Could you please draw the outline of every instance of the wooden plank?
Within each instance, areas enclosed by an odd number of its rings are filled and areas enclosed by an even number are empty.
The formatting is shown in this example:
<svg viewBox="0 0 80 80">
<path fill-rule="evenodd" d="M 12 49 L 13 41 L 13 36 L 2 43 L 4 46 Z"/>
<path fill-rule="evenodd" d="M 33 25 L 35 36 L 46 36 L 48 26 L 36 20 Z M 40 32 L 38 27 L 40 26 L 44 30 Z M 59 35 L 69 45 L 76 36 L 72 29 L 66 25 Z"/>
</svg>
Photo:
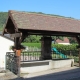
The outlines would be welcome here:
<svg viewBox="0 0 80 80">
<path fill-rule="evenodd" d="M 21 33 L 13 33 L 15 34 L 10 34 L 10 37 L 15 37 L 13 38 L 20 37 L 21 37 Z"/>
</svg>

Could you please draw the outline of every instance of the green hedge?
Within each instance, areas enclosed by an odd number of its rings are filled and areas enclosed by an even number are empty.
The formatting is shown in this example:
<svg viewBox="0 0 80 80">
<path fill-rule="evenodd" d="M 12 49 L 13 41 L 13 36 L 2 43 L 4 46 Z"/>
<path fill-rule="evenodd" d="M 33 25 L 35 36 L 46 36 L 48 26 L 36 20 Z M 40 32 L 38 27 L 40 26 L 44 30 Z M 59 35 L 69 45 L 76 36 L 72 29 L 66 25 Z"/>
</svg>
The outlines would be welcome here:
<svg viewBox="0 0 80 80">
<path fill-rule="evenodd" d="M 76 44 L 68 45 L 55 44 L 52 44 L 52 47 L 55 47 L 59 52 L 62 51 L 60 52 L 66 55 L 70 55 L 70 53 L 74 56 L 78 56 L 79 50 L 78 52 L 77 45 Z"/>
<path fill-rule="evenodd" d="M 77 46 L 76 48 L 77 45 L 76 44 L 68 45 L 56 44 L 52 44 L 52 47 L 54 47 L 58 49 L 59 50 L 77 50 Z"/>
<path fill-rule="evenodd" d="M 71 52 L 74 56 L 78 56 L 78 52 L 79 54 L 77 47 L 76 48 L 77 44 L 68 45 L 56 44 L 52 44 L 52 48 L 55 47 L 60 53 L 60 51 L 64 54 L 70 55 L 70 50 Z M 22 43 L 22 45 L 26 46 L 33 47 L 41 48 L 41 43 Z"/>
<path fill-rule="evenodd" d="M 52 44 L 52 47 L 54 47 L 58 49 L 59 50 L 79 50 L 76 48 L 77 44 L 68 45 L 56 44 Z M 22 45 L 32 47 L 36 47 L 41 48 L 41 43 L 22 43 Z"/>
</svg>

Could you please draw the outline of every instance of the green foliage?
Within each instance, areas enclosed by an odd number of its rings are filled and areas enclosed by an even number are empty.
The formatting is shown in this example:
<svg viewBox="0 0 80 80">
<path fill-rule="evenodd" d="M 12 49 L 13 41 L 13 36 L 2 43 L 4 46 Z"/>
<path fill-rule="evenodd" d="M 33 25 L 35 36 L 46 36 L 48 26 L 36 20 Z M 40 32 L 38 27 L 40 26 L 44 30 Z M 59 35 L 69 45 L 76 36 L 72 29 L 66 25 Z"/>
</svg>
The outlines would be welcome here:
<svg viewBox="0 0 80 80">
<path fill-rule="evenodd" d="M 0 31 L 3 30 L 4 25 L 7 19 L 8 13 L 6 12 L 0 12 Z"/>
<path fill-rule="evenodd" d="M 68 45 L 56 44 L 52 44 L 52 47 L 54 47 L 58 49 L 59 50 L 77 50 L 76 46 L 78 45 L 74 44 L 72 45 Z"/>
<path fill-rule="evenodd" d="M 68 37 L 69 40 L 71 44 L 74 44 L 78 42 L 72 37 Z"/>
<path fill-rule="evenodd" d="M 67 45 L 57 44 L 52 44 L 52 47 L 54 47 L 58 49 L 59 50 L 66 50 L 64 51 L 69 50 L 77 50 L 76 46 L 78 45 L 75 44 L 71 45 Z M 22 45 L 27 46 L 33 47 L 37 47 L 40 48 L 41 47 L 41 43 L 22 43 Z"/>
<path fill-rule="evenodd" d="M 77 47 L 77 45 L 76 44 L 68 45 L 55 44 L 52 44 L 52 47 L 55 47 L 59 52 L 60 50 L 63 54 L 68 55 L 70 55 L 71 52 L 71 55 L 78 56 L 78 52 L 79 54 Z"/>
<path fill-rule="evenodd" d="M 1 25 L 0 28 L 0 32 L 3 31 L 3 27 Z"/>
<path fill-rule="evenodd" d="M 39 43 L 41 38 L 41 36 L 31 35 L 27 37 L 24 41 L 24 42 L 31 43 L 29 42 L 35 43 Z M 55 42 L 57 38 L 58 39 L 63 40 L 63 38 L 64 37 L 60 36 L 55 37 L 57 36 L 52 36 L 52 38 Z"/>
<path fill-rule="evenodd" d="M 6 21 L 8 14 L 7 12 L 0 12 L 0 24 L 4 24 Z"/>
<path fill-rule="evenodd" d="M 66 45 L 56 44 L 52 44 L 52 49 L 54 47 L 59 51 L 61 51 L 65 54 L 70 54 L 70 51 L 73 51 L 72 54 L 77 56 L 78 54 L 78 49 L 76 47 L 77 45 L 76 44 L 70 45 Z M 22 43 L 22 45 L 26 46 L 33 47 L 41 48 L 41 43 Z M 68 53 L 68 51 L 69 51 L 69 52 Z"/>
<path fill-rule="evenodd" d="M 40 41 L 41 36 L 31 35 L 27 37 L 24 41 L 25 42 L 29 42 L 30 43 L 31 42 L 35 43 L 39 43 Z"/>
</svg>

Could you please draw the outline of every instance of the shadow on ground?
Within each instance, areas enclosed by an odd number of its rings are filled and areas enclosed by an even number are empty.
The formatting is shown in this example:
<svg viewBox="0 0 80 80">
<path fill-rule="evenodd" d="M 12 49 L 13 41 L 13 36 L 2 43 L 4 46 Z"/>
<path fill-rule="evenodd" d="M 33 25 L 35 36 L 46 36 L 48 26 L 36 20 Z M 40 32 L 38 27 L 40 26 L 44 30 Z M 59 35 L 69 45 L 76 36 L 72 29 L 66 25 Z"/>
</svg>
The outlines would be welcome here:
<svg viewBox="0 0 80 80">
<path fill-rule="evenodd" d="M 12 80 L 80 80 L 80 68 L 78 67 L 75 69 L 64 71 L 59 72 L 48 74 L 39 76 L 28 78 L 20 77 L 22 78 L 9 79 Z"/>
</svg>

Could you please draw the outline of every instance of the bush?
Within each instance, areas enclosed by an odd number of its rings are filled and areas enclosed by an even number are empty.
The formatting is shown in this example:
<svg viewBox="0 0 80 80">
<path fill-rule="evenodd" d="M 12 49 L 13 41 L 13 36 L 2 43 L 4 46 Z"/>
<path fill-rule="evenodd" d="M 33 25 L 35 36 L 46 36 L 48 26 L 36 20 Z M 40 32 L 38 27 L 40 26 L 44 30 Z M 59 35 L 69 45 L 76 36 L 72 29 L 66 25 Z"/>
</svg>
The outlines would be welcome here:
<svg viewBox="0 0 80 80">
<path fill-rule="evenodd" d="M 76 44 L 68 45 L 56 44 L 52 44 L 52 49 L 54 47 L 59 50 L 65 50 L 63 51 L 68 50 L 78 50 L 76 46 L 78 45 Z M 22 43 L 22 45 L 26 46 L 33 47 L 41 48 L 41 43 Z"/>
<path fill-rule="evenodd" d="M 78 46 L 76 44 L 68 45 L 56 44 L 52 44 L 52 47 L 54 47 L 60 52 L 66 55 L 70 55 L 70 54 L 74 56 L 78 56 L 79 51 L 78 50 L 76 46 Z"/>
<path fill-rule="evenodd" d="M 76 46 L 78 45 L 74 44 L 72 45 L 68 45 L 56 44 L 52 44 L 52 47 L 54 47 L 58 49 L 59 50 L 78 50 Z"/>
<path fill-rule="evenodd" d="M 76 44 L 68 45 L 56 44 L 52 44 L 52 47 L 54 47 L 58 49 L 59 50 L 78 50 L 76 46 L 78 45 Z M 22 45 L 32 47 L 36 47 L 40 48 L 41 47 L 41 43 L 22 43 Z"/>
</svg>

